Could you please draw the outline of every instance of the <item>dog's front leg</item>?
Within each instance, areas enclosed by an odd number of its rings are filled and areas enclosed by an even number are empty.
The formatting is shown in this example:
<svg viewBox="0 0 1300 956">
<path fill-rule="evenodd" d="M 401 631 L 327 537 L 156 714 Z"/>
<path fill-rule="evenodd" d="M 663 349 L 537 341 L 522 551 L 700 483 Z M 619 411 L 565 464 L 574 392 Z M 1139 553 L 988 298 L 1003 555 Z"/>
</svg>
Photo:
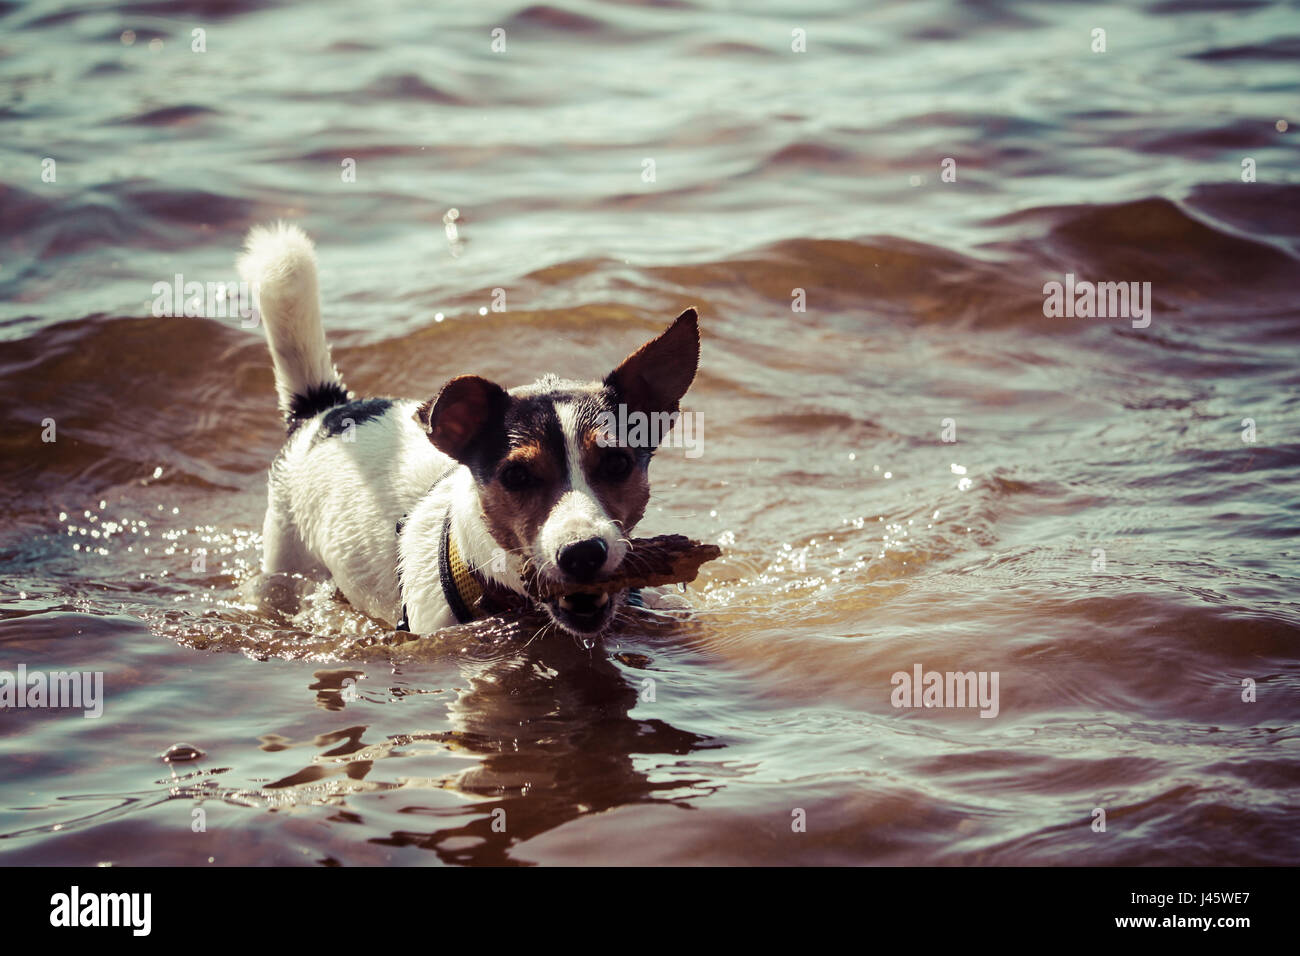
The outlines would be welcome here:
<svg viewBox="0 0 1300 956">
<path fill-rule="evenodd" d="M 413 607 L 410 603 L 406 608 L 406 622 L 412 637 L 434 633 L 440 629 L 454 626 L 459 623 L 454 614 L 445 601 L 439 600 L 426 603 L 416 602 Z"/>
</svg>

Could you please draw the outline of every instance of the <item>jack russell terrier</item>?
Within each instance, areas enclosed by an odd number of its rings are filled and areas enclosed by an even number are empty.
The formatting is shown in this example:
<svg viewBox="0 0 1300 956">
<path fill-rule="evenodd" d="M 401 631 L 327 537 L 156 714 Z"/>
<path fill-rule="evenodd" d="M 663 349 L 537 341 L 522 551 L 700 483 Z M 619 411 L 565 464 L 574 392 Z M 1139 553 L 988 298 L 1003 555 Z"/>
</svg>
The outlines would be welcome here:
<svg viewBox="0 0 1300 956">
<path fill-rule="evenodd" d="M 655 446 L 631 447 L 612 442 L 605 424 L 615 410 L 674 416 L 697 371 L 700 347 L 696 311 L 688 308 L 663 333 L 634 352 L 601 381 L 582 383 L 546 376 L 533 384 L 507 390 L 476 374 L 453 377 L 432 399 L 357 398 L 347 389 L 331 358 L 322 326 L 313 243 L 298 227 L 281 224 L 251 229 L 238 267 L 242 278 L 253 285 L 274 367 L 276 388 L 289 437 L 270 469 L 262 571 L 330 576 L 350 603 L 378 620 L 419 635 L 494 613 L 493 594 L 526 595 L 522 577 L 526 559 L 542 581 L 564 588 L 563 596 L 538 603 L 560 628 L 588 641 L 608 629 L 619 607 L 636 601 L 635 592 L 608 594 L 589 587 L 621 565 L 649 497 L 648 468 Z"/>
</svg>

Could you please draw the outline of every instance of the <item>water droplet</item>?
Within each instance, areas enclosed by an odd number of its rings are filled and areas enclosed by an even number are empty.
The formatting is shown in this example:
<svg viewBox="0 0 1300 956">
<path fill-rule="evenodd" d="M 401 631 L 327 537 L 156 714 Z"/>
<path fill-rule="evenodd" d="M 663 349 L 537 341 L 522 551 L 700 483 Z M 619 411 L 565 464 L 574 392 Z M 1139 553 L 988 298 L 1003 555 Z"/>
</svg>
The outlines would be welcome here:
<svg viewBox="0 0 1300 956">
<path fill-rule="evenodd" d="M 202 750 L 184 743 L 177 743 L 168 748 L 159 758 L 163 761 L 168 763 L 195 760 L 206 755 Z"/>
</svg>

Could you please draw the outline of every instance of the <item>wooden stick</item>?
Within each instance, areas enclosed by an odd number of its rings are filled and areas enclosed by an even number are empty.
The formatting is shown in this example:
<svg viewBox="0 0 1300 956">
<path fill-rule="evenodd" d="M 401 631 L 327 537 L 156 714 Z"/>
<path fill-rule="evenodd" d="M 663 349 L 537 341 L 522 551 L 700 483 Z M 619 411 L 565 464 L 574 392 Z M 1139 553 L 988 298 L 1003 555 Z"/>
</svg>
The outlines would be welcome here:
<svg viewBox="0 0 1300 956">
<path fill-rule="evenodd" d="M 683 535 L 672 534 L 631 540 L 632 546 L 624 560 L 609 578 L 584 584 L 577 588 L 549 581 L 540 581 L 531 565 L 526 566 L 523 577 L 528 594 L 535 599 L 545 601 L 576 592 L 587 593 L 608 592 L 694 581 L 702 564 L 717 558 L 723 553 L 718 546 L 694 541 Z"/>
</svg>

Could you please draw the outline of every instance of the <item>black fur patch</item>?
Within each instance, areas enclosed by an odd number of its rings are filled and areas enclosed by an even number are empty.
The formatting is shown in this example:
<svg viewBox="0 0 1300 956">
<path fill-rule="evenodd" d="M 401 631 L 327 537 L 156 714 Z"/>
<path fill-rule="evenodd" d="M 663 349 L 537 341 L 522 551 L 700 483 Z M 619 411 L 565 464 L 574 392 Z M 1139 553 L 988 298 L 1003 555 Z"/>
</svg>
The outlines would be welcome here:
<svg viewBox="0 0 1300 956">
<path fill-rule="evenodd" d="M 621 404 L 626 409 L 626 399 L 615 384 L 606 382 L 595 400 L 584 404 L 582 411 L 582 421 L 585 427 L 592 428 L 600 421 L 601 414 L 607 412 L 615 416 L 615 422 L 618 421 L 618 410 Z M 629 447 L 638 463 L 642 468 L 647 468 L 658 446 L 646 444 Z"/>
<path fill-rule="evenodd" d="M 557 405 L 573 406 L 575 423 L 580 433 L 595 428 L 603 413 L 616 414 L 618 395 L 613 388 L 606 386 L 592 390 L 567 388 L 561 382 L 557 388 L 511 395 L 499 417 L 490 420 L 480 433 L 467 445 L 460 461 L 468 467 L 478 483 L 485 485 L 493 480 L 497 466 L 513 447 L 535 444 L 543 448 L 559 467 L 561 480 L 567 484 L 569 479 L 565 437 L 556 409 Z M 632 449 L 639 465 L 646 468 L 654 451 L 653 447 Z"/>
<path fill-rule="evenodd" d="M 503 417 L 492 421 L 475 439 L 467 449 L 464 461 L 480 485 L 491 482 L 497 466 L 513 447 L 534 443 L 545 447 L 558 463 L 563 473 L 565 469 L 564 439 L 551 394 L 528 397 L 511 397 L 505 408 Z"/>
<path fill-rule="evenodd" d="M 350 402 L 334 407 L 324 416 L 313 440 L 317 441 L 338 436 L 346 432 L 349 427 L 355 427 L 382 416 L 393 406 L 393 400 L 381 398 L 371 398 Z"/>
<path fill-rule="evenodd" d="M 308 388 L 306 392 L 293 395 L 286 417 L 286 423 L 290 435 L 304 421 L 332 408 L 349 402 L 351 395 L 339 382 L 317 384 Z"/>
<path fill-rule="evenodd" d="M 606 384 L 594 393 L 564 395 L 558 400 L 574 402 L 575 411 L 575 421 L 580 432 L 594 430 L 606 420 L 602 416 L 612 416 L 615 423 L 619 421 L 619 405 L 625 401 L 616 386 Z M 648 466 L 656 450 L 656 445 L 645 444 L 628 446 L 639 466 L 644 468 Z"/>
<path fill-rule="evenodd" d="M 567 459 L 565 447 L 565 438 L 555 407 L 555 397 L 552 393 L 533 397 L 514 399 L 506 418 L 506 431 L 512 440 L 511 445 L 535 443 L 544 449 L 557 462 L 562 476 L 567 477 Z"/>
</svg>

